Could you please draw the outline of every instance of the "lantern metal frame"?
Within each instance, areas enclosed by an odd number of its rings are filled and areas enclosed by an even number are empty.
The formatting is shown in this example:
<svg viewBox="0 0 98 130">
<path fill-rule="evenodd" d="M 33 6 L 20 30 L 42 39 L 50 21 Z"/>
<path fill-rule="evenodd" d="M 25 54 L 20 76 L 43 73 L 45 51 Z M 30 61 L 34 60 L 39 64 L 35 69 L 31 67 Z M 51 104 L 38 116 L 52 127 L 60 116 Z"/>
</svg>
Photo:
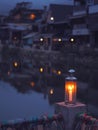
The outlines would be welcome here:
<svg viewBox="0 0 98 130">
<path fill-rule="evenodd" d="M 77 79 L 74 75 L 73 77 L 73 73 L 76 72 L 72 69 L 69 70 L 70 75 L 69 76 L 65 78 L 65 105 L 67 103 L 71 104 L 75 104 L 76 102 L 77 86 Z"/>
</svg>

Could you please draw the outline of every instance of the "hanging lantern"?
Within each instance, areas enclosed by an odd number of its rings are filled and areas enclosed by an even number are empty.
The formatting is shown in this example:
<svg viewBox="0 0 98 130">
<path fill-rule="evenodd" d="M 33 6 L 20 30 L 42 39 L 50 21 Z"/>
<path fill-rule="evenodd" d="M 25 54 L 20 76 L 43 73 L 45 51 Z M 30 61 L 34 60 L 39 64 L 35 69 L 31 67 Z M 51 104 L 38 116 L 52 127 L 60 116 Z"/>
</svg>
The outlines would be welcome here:
<svg viewBox="0 0 98 130">
<path fill-rule="evenodd" d="M 77 78 L 73 76 L 73 74 L 71 73 L 76 72 L 72 69 L 70 69 L 69 72 L 70 72 L 70 76 L 68 76 L 65 80 L 65 103 L 69 103 L 73 104 L 76 103 L 76 99 L 77 87 Z"/>
</svg>

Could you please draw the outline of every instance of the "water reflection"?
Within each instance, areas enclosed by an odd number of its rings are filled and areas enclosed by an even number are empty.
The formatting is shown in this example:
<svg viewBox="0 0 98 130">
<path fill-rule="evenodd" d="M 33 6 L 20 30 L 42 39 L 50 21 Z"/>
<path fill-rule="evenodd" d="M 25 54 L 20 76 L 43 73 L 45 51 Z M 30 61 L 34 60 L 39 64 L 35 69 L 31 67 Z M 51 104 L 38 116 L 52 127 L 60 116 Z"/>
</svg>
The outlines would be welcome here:
<svg viewBox="0 0 98 130">
<path fill-rule="evenodd" d="M 1 70 L 2 72 L 0 76 L 1 81 L 0 84 L 0 120 L 5 120 L 19 118 L 27 118 L 31 116 L 39 116 L 46 113 L 49 114 L 55 113 L 54 112 L 54 103 L 58 101 L 62 101 L 64 99 L 63 94 L 63 86 L 60 88 L 59 86 L 63 83 L 59 82 L 64 79 L 62 78 L 57 75 L 53 75 L 51 79 L 51 74 L 50 76 L 45 73 L 45 71 L 41 71 L 40 73 L 40 68 L 42 67 L 36 67 L 36 74 L 34 73 L 32 73 L 32 68 L 27 69 L 27 70 L 23 68 L 24 71 L 18 72 L 20 71 L 12 71 L 11 69 L 7 69 L 5 73 L 3 70 Z M 2 65 L 4 66 L 6 63 Z"/>
<path fill-rule="evenodd" d="M 53 107 L 49 105 L 48 101 L 43 99 L 43 95 L 40 93 L 35 92 L 31 91 L 28 92 L 30 93 L 25 93 L 25 94 L 17 92 L 14 88 L 15 87 L 7 83 L 1 82 L 0 83 L 0 121 L 2 120 L 6 120 L 20 118 L 28 118 L 32 116 L 34 116 L 34 117 L 42 115 L 47 113 L 48 114 L 52 114 L 53 112 Z"/>
<path fill-rule="evenodd" d="M 49 113 L 49 114 L 54 112 L 54 108 L 53 106 L 55 102 L 64 101 L 64 87 L 65 77 L 67 74 L 68 67 L 66 66 L 66 62 L 53 61 L 46 59 L 48 60 L 39 60 L 38 58 L 27 60 L 27 59 L 22 62 L 20 58 L 18 60 L 18 56 L 16 56 L 16 52 L 13 58 L 11 57 L 4 60 L 4 56 L 3 60 L 0 64 L 0 80 L 1 78 L 0 87 L 0 120 L 10 119 L 21 118 L 26 118 L 30 116 L 36 116 L 41 115 L 45 113 Z M 82 89 L 84 85 L 78 89 L 78 99 L 87 104 L 90 104 L 91 109 L 95 111 L 95 107 L 91 107 L 91 105 L 96 107 L 97 108 L 98 108 L 98 101 L 93 101 L 95 100 L 93 90 L 92 91 L 88 89 L 88 87 L 85 87 L 84 90 Z M 97 109 L 96 111 L 96 116 L 98 112 L 98 110 Z M 87 86 L 88 86 L 88 82 L 87 81 Z M 98 94 L 96 94 L 96 98 L 97 96 Z"/>
</svg>

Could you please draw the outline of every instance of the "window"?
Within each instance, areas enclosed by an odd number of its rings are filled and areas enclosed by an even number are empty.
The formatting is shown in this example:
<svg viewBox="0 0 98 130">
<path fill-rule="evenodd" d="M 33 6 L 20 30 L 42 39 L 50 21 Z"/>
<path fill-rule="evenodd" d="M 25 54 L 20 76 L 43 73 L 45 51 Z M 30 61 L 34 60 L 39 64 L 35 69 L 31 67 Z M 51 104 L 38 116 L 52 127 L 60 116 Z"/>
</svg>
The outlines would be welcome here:
<svg viewBox="0 0 98 130">
<path fill-rule="evenodd" d="M 87 0 L 87 4 L 90 5 L 94 4 L 94 0 Z"/>
</svg>

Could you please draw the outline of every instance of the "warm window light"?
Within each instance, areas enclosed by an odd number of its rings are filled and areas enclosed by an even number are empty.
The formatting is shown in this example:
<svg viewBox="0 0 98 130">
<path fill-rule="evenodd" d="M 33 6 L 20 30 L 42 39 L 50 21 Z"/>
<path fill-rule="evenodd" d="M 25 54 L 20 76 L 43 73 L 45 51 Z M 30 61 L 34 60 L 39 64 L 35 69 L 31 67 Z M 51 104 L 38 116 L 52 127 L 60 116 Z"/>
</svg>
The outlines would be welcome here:
<svg viewBox="0 0 98 130">
<path fill-rule="evenodd" d="M 19 18 L 20 20 L 21 16 L 22 15 L 18 14 L 15 16 L 13 17 L 18 20 Z"/>
<path fill-rule="evenodd" d="M 17 67 L 18 65 L 18 63 L 16 62 L 14 62 L 14 67 Z"/>
<path fill-rule="evenodd" d="M 51 95 L 55 92 L 54 91 L 53 89 L 50 89 L 50 93 Z"/>
<path fill-rule="evenodd" d="M 56 70 L 53 69 L 52 72 L 56 74 Z"/>
<path fill-rule="evenodd" d="M 33 88 L 35 86 L 35 82 L 32 81 L 30 84 Z"/>
<path fill-rule="evenodd" d="M 33 19 L 31 20 L 35 19 L 36 16 L 33 14 L 31 14 L 30 17 L 30 19 Z"/>
<path fill-rule="evenodd" d="M 65 103 L 72 103 L 70 104 L 76 103 L 76 97 L 77 87 L 77 83 L 76 79 L 77 81 L 76 77 L 75 77 L 71 74 L 75 71 L 72 69 L 68 71 L 70 72 L 70 76 L 67 77 L 65 81 Z"/>
<path fill-rule="evenodd" d="M 61 71 L 59 69 L 57 73 L 59 74 L 57 75 L 61 75 Z"/>
</svg>

